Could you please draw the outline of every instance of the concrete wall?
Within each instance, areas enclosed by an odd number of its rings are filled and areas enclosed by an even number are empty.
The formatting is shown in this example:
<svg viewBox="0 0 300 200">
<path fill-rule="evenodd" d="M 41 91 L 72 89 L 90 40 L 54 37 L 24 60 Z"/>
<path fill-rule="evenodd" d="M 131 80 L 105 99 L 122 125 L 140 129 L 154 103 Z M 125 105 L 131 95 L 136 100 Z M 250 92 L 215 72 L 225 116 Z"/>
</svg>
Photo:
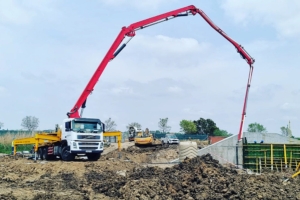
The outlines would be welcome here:
<svg viewBox="0 0 300 200">
<path fill-rule="evenodd" d="M 242 150 L 242 141 L 240 141 L 237 145 L 237 134 L 232 136 L 218 142 L 208 146 L 202 149 L 198 150 L 198 155 L 200 156 L 209 153 L 222 164 L 229 163 L 240 166 L 241 168 L 243 155 Z M 281 144 L 285 143 L 286 144 L 300 144 L 300 140 L 295 139 L 280 135 L 281 134 L 273 133 L 259 133 L 245 132 L 242 137 L 246 137 L 248 143 L 254 143 L 254 141 L 260 143 L 261 139 L 265 143 Z M 237 159 L 237 155 L 238 153 L 238 157 Z"/>
<path fill-rule="evenodd" d="M 236 155 L 237 135 L 233 135 L 220 141 L 206 147 L 199 150 L 198 151 L 198 155 L 200 156 L 209 153 L 216 159 L 220 161 L 219 162 L 223 164 L 225 163 L 229 163 L 236 164 Z M 241 159 L 243 158 L 239 158 L 237 159 Z"/>
</svg>

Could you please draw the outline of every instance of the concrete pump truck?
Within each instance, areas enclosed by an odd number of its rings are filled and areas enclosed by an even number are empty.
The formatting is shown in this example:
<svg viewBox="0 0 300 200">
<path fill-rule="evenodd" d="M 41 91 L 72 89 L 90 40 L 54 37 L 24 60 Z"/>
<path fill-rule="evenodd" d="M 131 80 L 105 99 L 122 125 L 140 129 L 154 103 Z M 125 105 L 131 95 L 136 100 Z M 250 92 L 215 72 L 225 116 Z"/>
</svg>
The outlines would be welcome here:
<svg viewBox="0 0 300 200">
<path fill-rule="evenodd" d="M 46 133 L 36 134 L 34 137 L 17 139 L 13 141 L 14 149 L 14 154 L 16 154 L 16 149 L 18 145 L 27 144 L 34 144 L 35 155 L 42 159 L 50 160 L 59 156 L 63 161 L 70 161 L 74 159 L 76 155 L 85 154 L 89 160 L 98 160 L 103 150 L 103 136 L 117 136 L 120 138 L 120 132 L 106 133 L 104 124 L 98 119 L 82 118 L 82 113 L 86 105 L 87 98 L 93 90 L 95 85 L 109 62 L 113 60 L 126 46 L 131 39 L 135 36 L 137 30 L 141 30 L 156 24 L 176 18 L 199 14 L 212 28 L 220 34 L 235 47 L 237 51 L 250 67 L 243 108 L 242 113 L 242 118 L 238 136 L 238 140 L 241 139 L 244 120 L 246 114 L 246 110 L 249 90 L 252 77 L 253 67 L 255 60 L 245 51 L 243 47 L 232 39 L 209 19 L 209 17 L 201 10 L 192 5 L 178 9 L 140 21 L 132 24 L 127 27 L 123 27 L 96 70 L 79 98 L 70 112 L 67 113 L 68 118 L 64 120 L 62 125 L 56 127 L 56 131 L 52 133 Z M 121 45 L 122 41 L 127 37 L 129 38 L 126 42 Z M 79 109 L 81 108 L 80 116 L 79 113 Z"/>
</svg>

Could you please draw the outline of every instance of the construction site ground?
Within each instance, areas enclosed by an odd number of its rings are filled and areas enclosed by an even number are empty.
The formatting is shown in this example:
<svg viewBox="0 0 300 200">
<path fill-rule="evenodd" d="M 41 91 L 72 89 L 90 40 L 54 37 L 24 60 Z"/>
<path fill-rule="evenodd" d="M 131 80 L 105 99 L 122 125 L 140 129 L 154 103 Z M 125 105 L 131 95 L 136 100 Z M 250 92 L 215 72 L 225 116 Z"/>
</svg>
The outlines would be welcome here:
<svg viewBox="0 0 300 200">
<path fill-rule="evenodd" d="M 80 157 L 73 162 L 31 160 L 21 156 L 14 157 L 9 155 L 0 155 L 0 199 L 77 199 L 102 199 L 106 200 L 115 199 L 142 200 L 153 199 L 157 200 L 185 199 L 189 200 L 198 199 L 300 199 L 300 178 L 293 179 L 289 178 L 293 172 L 288 170 L 284 172 L 265 170 L 260 175 L 247 173 L 243 170 L 221 165 L 208 154 L 203 156 L 185 160 L 179 164 L 169 164 L 168 162 L 178 158 L 178 145 L 164 146 L 158 146 L 150 148 L 141 148 L 133 146 L 129 143 L 122 143 L 122 151 L 118 152 L 116 144 L 106 148 L 105 152 L 98 161 L 92 162 Z"/>
</svg>

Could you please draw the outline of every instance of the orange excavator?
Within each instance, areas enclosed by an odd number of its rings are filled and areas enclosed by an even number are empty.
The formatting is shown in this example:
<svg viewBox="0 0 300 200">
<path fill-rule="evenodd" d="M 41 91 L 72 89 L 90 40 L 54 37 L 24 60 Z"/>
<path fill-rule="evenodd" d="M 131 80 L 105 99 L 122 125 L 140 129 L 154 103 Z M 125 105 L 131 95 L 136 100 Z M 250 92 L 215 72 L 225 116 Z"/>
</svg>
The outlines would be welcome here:
<svg viewBox="0 0 300 200">
<path fill-rule="evenodd" d="M 150 133 L 148 128 L 147 127 L 143 133 L 143 131 L 141 132 L 137 132 L 139 133 L 135 136 L 134 141 L 136 146 L 152 146 L 161 145 L 161 141 L 160 143 L 159 140 L 156 140 L 151 133 Z"/>
<path fill-rule="evenodd" d="M 161 144 L 158 140 L 156 140 L 150 132 L 148 128 L 146 128 L 144 132 L 142 129 L 138 129 L 137 127 L 132 126 L 130 127 L 129 128 L 129 141 L 134 141 L 134 144 L 137 146 L 145 146 L 143 147 L 149 146 L 153 146 Z"/>
</svg>

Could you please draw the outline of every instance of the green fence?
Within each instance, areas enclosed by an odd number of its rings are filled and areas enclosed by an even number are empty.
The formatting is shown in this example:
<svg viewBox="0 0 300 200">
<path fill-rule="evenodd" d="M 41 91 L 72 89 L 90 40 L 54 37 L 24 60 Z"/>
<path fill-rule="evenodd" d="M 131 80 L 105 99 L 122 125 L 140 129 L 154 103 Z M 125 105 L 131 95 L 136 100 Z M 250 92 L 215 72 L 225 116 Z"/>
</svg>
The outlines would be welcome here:
<svg viewBox="0 0 300 200">
<path fill-rule="evenodd" d="M 177 133 L 173 134 L 177 136 L 176 137 L 180 140 L 196 139 L 201 140 L 207 140 L 208 138 L 208 136 L 207 135 L 191 134 L 184 134 Z M 165 137 L 166 135 L 167 134 L 159 133 L 153 133 L 154 138 L 160 139 L 161 138 Z"/>
<path fill-rule="evenodd" d="M 11 130 L 0 130 L 0 136 L 3 135 L 8 134 L 6 133 L 13 134 L 17 134 L 21 132 L 27 134 L 27 133 L 31 133 L 32 132 L 25 131 Z"/>
<path fill-rule="evenodd" d="M 243 167 L 251 170 L 255 172 L 260 172 L 260 168 L 267 168 L 280 171 L 286 168 L 290 168 L 295 169 L 300 161 L 300 144 L 267 144 L 261 143 L 255 144 L 251 143 L 245 144 L 244 142 L 243 147 Z"/>
<path fill-rule="evenodd" d="M 208 140 L 208 136 L 206 135 L 192 134 L 188 134 L 174 133 L 179 140 L 197 139 L 200 140 Z M 160 139 L 166 136 L 167 133 L 162 133 L 158 131 L 150 131 L 150 132 L 153 136 L 154 138 L 159 139 Z M 128 132 L 126 131 L 124 132 L 122 132 L 122 141 L 125 141 L 123 140 L 128 139 Z M 111 141 L 113 141 L 112 139 Z"/>
</svg>

